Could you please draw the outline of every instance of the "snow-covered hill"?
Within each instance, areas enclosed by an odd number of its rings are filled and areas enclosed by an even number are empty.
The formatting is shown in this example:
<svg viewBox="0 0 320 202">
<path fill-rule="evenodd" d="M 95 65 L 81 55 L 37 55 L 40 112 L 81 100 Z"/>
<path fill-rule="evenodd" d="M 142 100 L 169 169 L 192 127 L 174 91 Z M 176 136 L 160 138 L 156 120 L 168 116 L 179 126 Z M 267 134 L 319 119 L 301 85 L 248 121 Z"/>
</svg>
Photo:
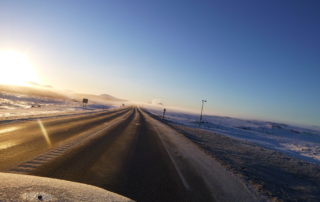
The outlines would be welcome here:
<svg viewBox="0 0 320 202">
<path fill-rule="evenodd" d="M 105 96 L 86 94 L 70 93 L 60 92 L 52 88 L 27 87 L 0 85 L 0 120 L 7 120 L 21 118 L 21 117 L 26 118 L 30 116 L 43 115 L 50 115 L 60 113 L 70 113 L 91 111 L 96 110 L 107 109 L 113 107 L 120 106 L 122 100 L 111 96 Z M 82 106 L 82 98 L 88 98 L 89 102 L 85 109 Z"/>
</svg>

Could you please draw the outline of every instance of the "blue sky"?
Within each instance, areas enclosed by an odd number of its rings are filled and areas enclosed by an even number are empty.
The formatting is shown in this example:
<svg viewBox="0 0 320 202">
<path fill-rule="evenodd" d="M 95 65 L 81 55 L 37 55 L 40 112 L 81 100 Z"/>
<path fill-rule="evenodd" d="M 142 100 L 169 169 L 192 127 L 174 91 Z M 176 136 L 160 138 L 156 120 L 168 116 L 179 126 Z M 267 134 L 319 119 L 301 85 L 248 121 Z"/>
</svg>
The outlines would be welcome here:
<svg viewBox="0 0 320 202">
<path fill-rule="evenodd" d="M 282 1 L 185 1 L 124 1 L 120 0 L 106 1 L 6 1 L 0 0 L 0 48 L 27 51 L 44 82 L 62 89 L 70 89 L 82 92 L 107 93 L 127 99 L 146 102 L 156 98 L 161 99 L 165 104 L 193 110 L 200 110 L 201 98 L 209 99 L 205 107 L 206 113 L 239 117 L 272 120 L 320 126 L 320 96 L 319 92 L 320 82 L 320 5 L 319 1 L 296 1 L 292 0 Z"/>
</svg>

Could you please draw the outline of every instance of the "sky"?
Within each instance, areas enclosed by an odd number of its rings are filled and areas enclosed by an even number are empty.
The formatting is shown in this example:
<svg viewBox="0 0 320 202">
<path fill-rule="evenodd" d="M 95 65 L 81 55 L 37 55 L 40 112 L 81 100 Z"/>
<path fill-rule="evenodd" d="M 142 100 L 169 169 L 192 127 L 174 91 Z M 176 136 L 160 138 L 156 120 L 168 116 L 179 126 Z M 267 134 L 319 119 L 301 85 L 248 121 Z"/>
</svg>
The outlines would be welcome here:
<svg viewBox="0 0 320 202">
<path fill-rule="evenodd" d="M 320 38 L 320 2 L 316 0 L 301 1 L 303 0 L 233 1 L 197 1 L 137 0 L 133 1 L 117 0 L 111 1 L 67 0 L 9 1 L 0 0 L 0 50 L 14 50 L 27 53 L 43 84 L 51 85 L 57 88 L 98 94 L 107 93 L 118 97 L 136 101 L 149 102 L 155 99 L 159 100 L 167 106 L 173 106 L 198 112 L 201 108 L 201 99 L 208 99 L 204 109 L 206 114 L 210 114 L 320 126 Z"/>
</svg>

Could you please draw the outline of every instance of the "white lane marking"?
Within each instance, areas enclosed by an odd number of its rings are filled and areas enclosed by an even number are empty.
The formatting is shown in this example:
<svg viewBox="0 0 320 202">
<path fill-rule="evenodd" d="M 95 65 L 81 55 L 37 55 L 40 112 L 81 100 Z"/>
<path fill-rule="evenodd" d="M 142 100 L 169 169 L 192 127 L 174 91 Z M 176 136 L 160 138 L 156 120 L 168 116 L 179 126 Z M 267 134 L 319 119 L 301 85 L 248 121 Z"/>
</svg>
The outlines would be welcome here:
<svg viewBox="0 0 320 202">
<path fill-rule="evenodd" d="M 177 162 L 176 162 L 167 148 L 166 144 L 164 142 L 161 137 L 161 133 L 159 131 L 157 127 L 156 127 L 152 124 L 151 124 L 154 129 L 157 133 L 161 142 L 165 149 L 168 154 L 168 155 L 174 166 L 178 174 L 186 189 L 191 190 L 190 186 L 189 185 L 186 180 L 177 164 Z"/>
<path fill-rule="evenodd" d="M 6 141 L 8 142 L 2 142 L 0 145 L 0 150 L 5 149 L 7 149 L 16 145 L 18 144 L 11 141 Z"/>
</svg>

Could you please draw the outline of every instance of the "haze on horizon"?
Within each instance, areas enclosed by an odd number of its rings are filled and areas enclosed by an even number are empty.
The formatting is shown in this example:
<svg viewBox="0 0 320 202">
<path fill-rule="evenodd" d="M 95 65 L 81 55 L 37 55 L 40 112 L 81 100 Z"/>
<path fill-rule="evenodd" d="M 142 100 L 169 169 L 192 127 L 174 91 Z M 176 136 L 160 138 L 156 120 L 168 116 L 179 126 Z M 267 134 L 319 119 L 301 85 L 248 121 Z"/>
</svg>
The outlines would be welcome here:
<svg viewBox="0 0 320 202">
<path fill-rule="evenodd" d="M 207 99 L 205 113 L 210 114 L 320 126 L 320 96 L 319 92 L 320 82 L 319 78 L 320 72 L 320 23 L 320 3 L 316 1 L 303 2 L 298 0 L 290 1 L 167 1 L 152 2 L 148 1 L 33 1 L 18 1 L 0 0 L 0 69 L 2 73 L 0 83 L 19 84 L 30 81 L 53 86 L 59 89 L 69 89 L 79 92 L 101 94 L 106 93 L 117 97 L 136 101 L 149 102 L 157 98 L 166 105 L 195 111 L 201 108 L 201 99 Z M 11 68 L 7 68 L 10 57 L 15 63 Z"/>
</svg>

